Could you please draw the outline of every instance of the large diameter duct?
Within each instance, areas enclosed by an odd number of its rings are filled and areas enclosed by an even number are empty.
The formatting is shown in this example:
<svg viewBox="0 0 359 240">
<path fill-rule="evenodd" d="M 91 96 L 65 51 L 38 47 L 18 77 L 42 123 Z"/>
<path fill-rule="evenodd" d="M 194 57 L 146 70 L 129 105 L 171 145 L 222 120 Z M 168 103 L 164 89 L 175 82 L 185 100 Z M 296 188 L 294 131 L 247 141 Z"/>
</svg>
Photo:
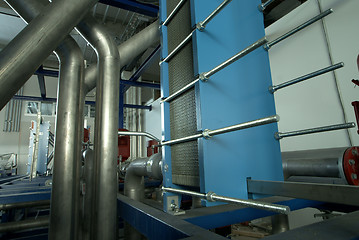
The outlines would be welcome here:
<svg viewBox="0 0 359 240">
<path fill-rule="evenodd" d="M 50 4 L 24 29 L 0 52 L 0 111 L 7 103 L 25 83 L 32 75 L 36 70 L 58 45 L 62 42 L 68 33 L 72 30 L 74 26 L 78 24 L 91 7 L 98 1 L 94 0 L 79 0 L 75 1 L 69 0 L 55 1 Z M 11 2 L 8 0 L 5 2 Z"/>
<path fill-rule="evenodd" d="M 50 239 L 66 239 L 77 238 L 77 232 L 79 220 L 79 175 L 78 173 L 80 160 L 77 155 L 79 140 L 77 134 L 81 125 L 78 121 L 82 111 L 79 111 L 80 102 L 79 93 L 84 81 L 84 60 L 81 50 L 75 41 L 68 35 L 55 51 L 60 63 L 60 70 L 58 92 L 55 144 L 55 157 L 53 178 L 53 182 L 51 204 L 51 222 L 49 234 Z M 28 23 L 42 12 L 48 2 L 45 0 L 41 1 L 35 0 L 12 0 L 7 2 Z"/>
<path fill-rule="evenodd" d="M 153 23 L 123 43 L 118 46 L 119 55 L 121 59 L 120 64 L 118 67 L 120 69 L 128 64 L 136 57 L 142 53 L 154 44 L 160 41 L 159 21 L 158 20 Z M 93 65 L 86 69 L 85 74 L 85 84 L 87 88 L 87 91 L 90 91 L 96 87 L 96 77 L 97 71 L 96 66 Z"/>
<path fill-rule="evenodd" d="M 93 236 L 97 239 L 109 240 L 116 239 L 117 225 L 117 150 L 117 143 L 118 139 L 117 134 L 117 130 L 119 106 L 119 86 L 120 70 L 118 66 L 120 65 L 120 60 L 117 46 L 112 38 L 107 32 L 104 26 L 97 22 L 92 16 L 88 15 L 77 27 L 79 31 L 91 44 L 95 48 L 98 55 L 98 72 L 96 86 L 96 100 L 95 139 L 95 164 L 96 168 L 95 181 L 95 213 L 93 217 L 94 224 L 93 227 Z"/>
</svg>

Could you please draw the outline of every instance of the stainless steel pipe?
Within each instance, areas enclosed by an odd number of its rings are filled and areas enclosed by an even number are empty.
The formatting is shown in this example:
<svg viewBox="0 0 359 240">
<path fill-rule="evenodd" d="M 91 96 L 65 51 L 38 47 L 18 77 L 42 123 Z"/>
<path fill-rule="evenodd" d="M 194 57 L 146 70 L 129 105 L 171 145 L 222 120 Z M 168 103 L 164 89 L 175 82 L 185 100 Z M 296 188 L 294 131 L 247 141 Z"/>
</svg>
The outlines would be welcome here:
<svg viewBox="0 0 359 240">
<path fill-rule="evenodd" d="M 207 139 L 213 136 L 230 132 L 249 128 L 263 125 L 272 123 L 280 121 L 279 120 L 279 116 L 277 115 L 273 115 L 275 116 L 272 116 L 247 122 L 234 125 L 227 127 L 214 130 L 210 130 L 206 129 L 201 133 L 173 140 L 165 141 L 164 140 L 161 144 L 162 146 L 167 145 L 171 145 L 195 140 L 202 137 L 207 138 Z"/>
<path fill-rule="evenodd" d="M 63 41 L 66 36 L 79 22 L 86 13 L 97 1 L 95 0 L 80 0 L 76 1 L 68 0 L 62 1 L 55 1 L 47 6 L 43 12 L 37 17 L 9 43 L 0 53 L 0 109 L 2 109 L 6 104 L 33 74 L 36 70 L 58 45 Z"/>
<path fill-rule="evenodd" d="M 6 232 L 13 232 L 25 230 L 29 229 L 33 229 L 47 227 L 49 224 L 49 218 L 47 217 L 39 217 L 36 219 L 32 219 L 19 221 L 3 223 L 0 224 L 0 231 L 1 233 Z"/>
<path fill-rule="evenodd" d="M 352 128 L 356 126 L 357 125 L 353 122 L 349 123 L 339 124 L 334 125 L 326 126 L 315 128 L 300 130 L 293 131 L 289 132 L 283 132 L 285 133 L 279 132 L 275 133 L 275 135 L 274 135 L 277 140 L 279 140 L 286 137 L 298 136 L 303 135 L 317 133 L 331 131 L 345 129 Z"/>
<path fill-rule="evenodd" d="M 224 0 L 208 17 L 204 20 L 197 23 L 196 27 L 199 31 L 203 31 L 208 23 L 221 11 L 222 11 L 224 7 L 228 5 L 231 1 L 232 0 Z"/>
<path fill-rule="evenodd" d="M 126 169 L 125 181 L 124 190 L 124 195 L 129 197 L 134 200 L 141 201 L 144 199 L 145 191 L 144 180 L 144 176 L 150 177 L 154 179 L 162 179 L 162 153 L 158 153 L 146 158 L 137 159 L 131 162 Z M 141 239 L 141 234 L 129 224 L 125 222 L 125 239 Z"/>
<path fill-rule="evenodd" d="M 118 131 L 118 135 L 127 136 L 142 136 L 147 137 L 153 140 L 157 140 L 155 141 L 160 142 L 160 139 L 159 139 L 153 135 L 149 133 L 145 132 L 140 132 L 124 131 Z"/>
<path fill-rule="evenodd" d="M 79 173 L 81 161 L 78 157 L 79 145 L 78 132 L 81 125 L 78 120 L 81 116 L 79 109 L 80 99 L 80 86 L 84 81 L 84 61 L 81 49 L 71 37 L 68 35 L 55 51 L 60 63 L 59 84 L 58 86 L 56 128 L 54 158 L 61 161 L 54 161 L 53 182 L 51 203 L 51 223 L 49 233 L 50 239 L 65 239 L 77 238 L 77 234 L 79 221 L 79 190 L 80 188 Z M 45 0 L 41 1 L 34 0 L 16 1 L 8 1 L 11 5 L 21 16 L 27 22 L 29 22 L 41 13 L 49 2 Z"/>
<path fill-rule="evenodd" d="M 346 183 L 346 179 L 343 168 L 343 161 L 344 155 L 348 148 L 344 147 L 342 148 L 338 148 L 320 149 L 297 151 L 286 152 L 282 152 L 283 171 L 285 180 L 292 177 L 299 176 L 313 177 L 332 178 L 341 178 Z"/>
<path fill-rule="evenodd" d="M 131 162 L 126 169 L 125 181 L 124 190 L 124 195 L 129 197 L 134 200 L 141 201 L 144 199 L 144 182 L 143 177 L 146 176 L 159 180 L 162 179 L 162 172 L 161 168 L 162 162 L 162 153 L 157 153 L 150 157 L 137 159 Z"/>
<path fill-rule="evenodd" d="M 303 29 L 309 26 L 319 20 L 325 17 L 333 12 L 333 9 L 329 9 L 324 12 L 318 15 L 304 23 L 295 28 L 281 36 L 274 40 L 264 45 L 264 49 L 268 50 L 273 46 L 289 37 Z"/>
<path fill-rule="evenodd" d="M 89 149 L 88 149 L 83 152 L 84 166 L 84 173 L 85 191 L 83 213 L 83 221 L 82 225 L 83 229 L 82 235 L 83 239 L 91 239 L 92 226 L 93 218 L 93 213 L 92 209 L 96 208 L 95 207 L 94 197 L 95 191 L 94 192 L 95 184 L 95 173 L 94 158 L 94 154 L 93 150 Z"/>
<path fill-rule="evenodd" d="M 95 179 L 96 184 L 95 189 L 95 209 L 93 231 L 93 236 L 97 239 L 111 240 L 116 238 L 117 230 L 117 147 L 118 136 L 117 131 L 118 127 L 119 95 L 120 63 L 120 58 L 116 43 L 107 31 L 102 24 L 98 23 L 92 16 L 87 15 L 81 23 L 77 27 L 78 30 L 91 44 L 95 48 L 98 55 L 98 76 L 96 87 L 96 96 L 95 143 L 94 147 L 96 172 Z"/>
<path fill-rule="evenodd" d="M 160 41 L 160 37 L 159 22 L 158 20 L 153 23 L 121 44 L 117 47 L 121 60 L 118 66 L 117 65 L 118 69 L 121 69 L 132 61 L 136 57 L 145 51 L 150 47 Z M 97 69 L 96 65 L 92 65 L 86 69 L 85 74 L 85 82 L 86 92 L 90 91 L 96 87 L 96 83 Z"/>
<path fill-rule="evenodd" d="M 344 67 L 344 63 L 342 62 L 339 63 L 325 68 L 324 68 L 311 73 L 305 75 L 286 82 L 276 85 L 270 86 L 269 89 L 270 92 L 273 93 L 278 90 L 298 83 L 312 78 L 340 68 Z"/>
<path fill-rule="evenodd" d="M 254 200 L 244 200 L 236 198 L 227 197 L 218 195 L 212 192 L 208 192 L 207 194 L 200 193 L 192 191 L 170 188 L 162 187 L 163 192 L 164 191 L 181 194 L 195 196 L 193 197 L 197 197 L 211 201 L 217 201 L 224 202 L 233 203 L 248 207 L 270 211 L 279 213 L 283 214 L 287 214 L 290 212 L 290 208 L 287 206 L 269 203 L 262 202 Z"/>
<path fill-rule="evenodd" d="M 27 208 L 43 206 L 49 206 L 50 204 L 50 200 L 42 200 L 38 201 L 24 202 L 16 203 L 0 204 L 0 210 L 6 210 L 20 208 Z"/>
</svg>

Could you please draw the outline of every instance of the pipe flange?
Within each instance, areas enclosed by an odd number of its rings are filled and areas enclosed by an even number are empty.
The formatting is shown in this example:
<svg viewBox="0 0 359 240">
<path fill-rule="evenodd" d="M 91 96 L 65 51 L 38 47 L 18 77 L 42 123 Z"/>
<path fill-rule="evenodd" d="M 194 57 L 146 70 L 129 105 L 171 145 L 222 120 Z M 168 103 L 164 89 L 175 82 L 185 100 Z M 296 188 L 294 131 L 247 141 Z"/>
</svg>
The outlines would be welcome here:
<svg viewBox="0 0 359 240">
<path fill-rule="evenodd" d="M 202 133 L 202 134 L 205 139 L 209 139 L 213 136 L 210 135 L 210 130 L 209 129 L 205 129 Z"/>
<path fill-rule="evenodd" d="M 201 73 L 199 74 L 199 78 L 202 82 L 206 82 L 210 79 L 207 77 L 206 78 L 206 73 Z"/>
<path fill-rule="evenodd" d="M 214 201 L 213 196 L 217 195 L 215 193 L 210 191 L 211 192 L 208 192 L 205 196 L 206 200 L 212 202 L 216 201 L 215 200 Z"/>
</svg>

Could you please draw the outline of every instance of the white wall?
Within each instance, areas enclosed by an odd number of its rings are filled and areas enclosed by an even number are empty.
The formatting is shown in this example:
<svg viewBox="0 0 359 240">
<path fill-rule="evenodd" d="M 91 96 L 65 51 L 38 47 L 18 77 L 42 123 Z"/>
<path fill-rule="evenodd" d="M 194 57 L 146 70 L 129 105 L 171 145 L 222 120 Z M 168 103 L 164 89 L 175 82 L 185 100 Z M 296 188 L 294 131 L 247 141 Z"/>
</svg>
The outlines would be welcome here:
<svg viewBox="0 0 359 240">
<path fill-rule="evenodd" d="M 153 110 L 149 111 L 148 110 L 144 111 L 145 125 L 145 131 L 150 133 L 157 137 L 159 139 L 163 138 L 162 137 L 161 120 L 161 110 L 160 99 L 159 97 L 156 101 L 151 100 L 145 105 L 152 105 L 152 109 Z"/>
<path fill-rule="evenodd" d="M 280 116 L 279 131 L 283 132 L 335 124 L 344 122 L 343 112 L 340 104 L 333 73 L 328 73 L 314 79 L 277 91 L 275 97 L 277 112 Z M 359 34 L 357 26 L 359 19 L 356 11 L 359 7 L 359 1 L 353 0 L 321 0 L 323 11 L 329 8 L 333 8 L 335 12 L 326 17 L 324 23 L 328 33 L 328 39 L 334 63 L 344 62 L 346 67 L 336 70 L 339 87 L 343 100 L 345 112 L 349 122 L 355 122 L 355 117 L 351 102 L 359 99 L 359 88 L 354 89 L 351 79 L 358 78 L 358 70 L 356 64 L 356 58 L 359 52 L 357 41 Z M 269 52 L 273 83 L 278 84 L 306 74 L 330 65 L 329 55 L 321 20 L 306 29 L 274 46 Z M 282 151 L 300 150 L 309 149 L 349 146 L 348 133 L 344 130 L 308 135 L 282 139 L 281 144 Z M 266 29 L 266 35 L 272 40 L 320 13 L 317 0 L 309 0 L 293 11 Z M 350 129 L 350 135 L 354 144 L 359 145 L 359 139 L 355 129 Z"/>
</svg>

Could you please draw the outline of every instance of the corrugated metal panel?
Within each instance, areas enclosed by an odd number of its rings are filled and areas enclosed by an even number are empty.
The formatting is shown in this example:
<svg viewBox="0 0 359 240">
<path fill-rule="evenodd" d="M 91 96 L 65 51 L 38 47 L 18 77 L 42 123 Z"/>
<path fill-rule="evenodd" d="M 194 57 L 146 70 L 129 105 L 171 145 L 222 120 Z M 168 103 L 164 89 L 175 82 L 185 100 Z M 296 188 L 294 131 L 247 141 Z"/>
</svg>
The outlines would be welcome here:
<svg viewBox="0 0 359 240">
<path fill-rule="evenodd" d="M 196 141 L 178 144 L 171 146 L 172 176 L 173 183 L 182 185 L 193 186 L 199 186 L 198 146 Z M 174 139 L 191 135 L 197 132 L 197 127 L 195 93 L 193 89 L 178 97 L 170 102 L 170 121 L 171 139 Z M 192 41 L 185 46 L 169 61 L 169 88 L 170 94 L 175 92 L 187 84 L 194 80 L 193 56 Z M 190 12 L 190 3 L 188 0 L 168 25 L 168 48 L 170 53 L 192 30 Z M 169 15 L 179 1 L 167 1 L 167 9 Z"/>
</svg>

